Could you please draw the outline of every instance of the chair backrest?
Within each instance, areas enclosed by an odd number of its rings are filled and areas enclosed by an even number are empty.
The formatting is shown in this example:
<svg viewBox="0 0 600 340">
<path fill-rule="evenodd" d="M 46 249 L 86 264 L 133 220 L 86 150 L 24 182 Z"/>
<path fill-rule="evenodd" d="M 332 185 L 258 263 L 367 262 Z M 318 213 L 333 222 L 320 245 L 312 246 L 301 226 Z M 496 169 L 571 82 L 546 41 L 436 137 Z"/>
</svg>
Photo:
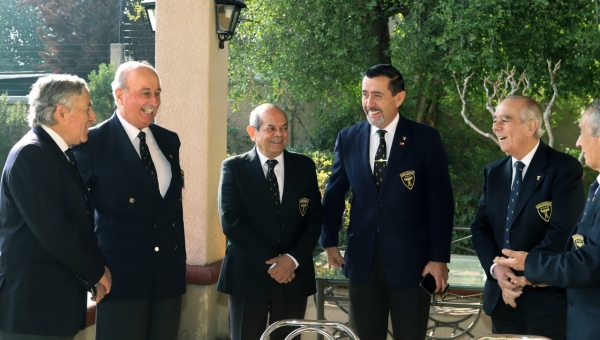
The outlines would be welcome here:
<svg viewBox="0 0 600 340">
<path fill-rule="evenodd" d="M 474 340 L 501 340 L 499 339 L 506 340 L 550 340 L 552 339 L 546 337 L 533 335 L 528 335 L 506 334 L 489 334 L 487 335 L 483 335 L 473 339 Z"/>
<path fill-rule="evenodd" d="M 288 326 L 292 326 L 296 327 L 284 340 L 289 340 L 302 333 L 317 333 L 322 335 L 329 340 L 335 340 L 334 335 L 327 331 L 327 328 L 331 328 L 335 330 L 341 331 L 347 334 L 349 339 L 354 340 L 360 340 L 358 336 L 354 332 L 354 331 L 344 324 L 337 322 L 322 320 L 311 320 L 289 319 L 276 322 L 270 325 L 265 331 L 259 340 L 266 340 L 270 339 L 270 334 L 275 330 L 281 327 Z"/>
</svg>

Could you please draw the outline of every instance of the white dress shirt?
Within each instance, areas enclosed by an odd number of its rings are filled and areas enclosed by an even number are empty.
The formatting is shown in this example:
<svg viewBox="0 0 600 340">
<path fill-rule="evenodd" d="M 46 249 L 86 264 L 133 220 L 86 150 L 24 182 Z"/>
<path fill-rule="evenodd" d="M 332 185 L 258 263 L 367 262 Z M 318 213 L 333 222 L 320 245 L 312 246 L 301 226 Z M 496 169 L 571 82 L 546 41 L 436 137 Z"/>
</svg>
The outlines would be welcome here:
<svg viewBox="0 0 600 340">
<path fill-rule="evenodd" d="M 284 160 L 283 153 L 282 153 L 275 158 L 272 158 L 279 162 L 275 165 L 274 170 L 277 179 L 279 190 L 280 204 L 283 198 L 284 168 Z M 268 169 L 268 166 L 266 162 L 271 159 L 260 152 L 257 146 L 256 149 L 263 171 L 264 176 L 266 177 Z M 289 256 L 294 262 L 296 269 L 299 264 L 295 258 L 291 255 L 286 253 L 285 255 Z M 271 265 L 270 269 L 274 268 L 277 264 L 275 263 Z"/>
<path fill-rule="evenodd" d="M 274 168 L 274 172 L 276 176 L 279 189 L 280 204 L 283 198 L 284 182 L 284 160 L 283 153 L 282 153 L 275 158 L 274 159 L 278 161 Z M 257 146 L 256 150 L 260 160 L 264 175 L 266 177 L 268 170 L 268 165 L 266 162 L 271 159 L 261 153 Z"/>
<path fill-rule="evenodd" d="M 375 158 L 380 142 L 380 138 L 377 132 L 380 128 L 371 125 L 370 132 L 370 137 L 369 160 L 372 172 L 373 172 L 374 168 L 374 162 Z M 386 134 L 384 136 L 386 143 L 386 160 L 390 161 L 389 160 L 390 153 L 395 133 L 399 120 L 399 114 L 397 114 L 395 118 L 382 130 L 386 130 Z"/>
<path fill-rule="evenodd" d="M 163 197 L 164 197 L 169 188 L 172 176 L 170 164 L 158 146 L 150 129 L 147 127 L 141 130 L 146 133 L 146 142 L 153 162 L 156 169 L 160 192 Z M 140 159 L 141 159 L 138 134 L 139 134 L 140 130 L 123 119 L 119 113 L 116 114 L 129 138 Z"/>
<path fill-rule="evenodd" d="M 58 146 L 63 153 L 68 149 L 69 149 L 69 147 L 62 137 L 48 126 L 42 124 L 41 126 L 50 136 Z M 64 154 L 68 161 L 68 159 L 69 159 L 66 154 Z"/>
</svg>

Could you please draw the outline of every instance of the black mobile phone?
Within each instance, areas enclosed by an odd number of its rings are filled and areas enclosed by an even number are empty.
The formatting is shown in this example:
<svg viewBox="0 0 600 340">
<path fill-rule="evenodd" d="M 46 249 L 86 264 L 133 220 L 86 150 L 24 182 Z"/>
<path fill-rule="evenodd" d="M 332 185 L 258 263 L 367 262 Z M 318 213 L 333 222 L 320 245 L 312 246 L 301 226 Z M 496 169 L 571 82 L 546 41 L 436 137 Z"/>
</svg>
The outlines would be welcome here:
<svg viewBox="0 0 600 340">
<path fill-rule="evenodd" d="M 420 285 L 429 295 L 433 295 L 435 293 L 436 289 L 436 284 L 435 279 L 432 274 L 428 273 L 427 274 L 422 280 L 421 279 Z M 446 294 L 448 292 L 449 286 L 447 283 L 445 290 L 442 294 Z"/>
</svg>

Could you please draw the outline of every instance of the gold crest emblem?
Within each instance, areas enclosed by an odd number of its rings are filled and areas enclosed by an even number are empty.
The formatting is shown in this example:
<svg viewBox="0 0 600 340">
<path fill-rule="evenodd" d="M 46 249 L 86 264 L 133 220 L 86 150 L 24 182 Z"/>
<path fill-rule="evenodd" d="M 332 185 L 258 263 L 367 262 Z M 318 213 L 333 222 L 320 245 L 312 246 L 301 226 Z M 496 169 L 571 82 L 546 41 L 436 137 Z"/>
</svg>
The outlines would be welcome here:
<svg viewBox="0 0 600 340">
<path fill-rule="evenodd" d="M 309 199 L 307 198 L 301 198 L 299 201 L 299 209 L 302 216 L 304 217 L 306 213 L 308 207 Z"/>
<path fill-rule="evenodd" d="M 411 191 L 414 186 L 416 178 L 415 175 L 415 171 L 411 170 L 403 172 L 399 175 L 401 179 L 403 184 Z"/>
<path fill-rule="evenodd" d="M 578 249 L 585 245 L 583 236 L 579 234 L 574 234 L 572 237 L 574 244 L 576 249 Z"/>
<path fill-rule="evenodd" d="M 536 208 L 540 217 L 546 222 L 549 222 L 551 218 L 552 212 L 552 202 L 550 201 L 546 201 L 540 203 L 536 205 Z"/>
</svg>

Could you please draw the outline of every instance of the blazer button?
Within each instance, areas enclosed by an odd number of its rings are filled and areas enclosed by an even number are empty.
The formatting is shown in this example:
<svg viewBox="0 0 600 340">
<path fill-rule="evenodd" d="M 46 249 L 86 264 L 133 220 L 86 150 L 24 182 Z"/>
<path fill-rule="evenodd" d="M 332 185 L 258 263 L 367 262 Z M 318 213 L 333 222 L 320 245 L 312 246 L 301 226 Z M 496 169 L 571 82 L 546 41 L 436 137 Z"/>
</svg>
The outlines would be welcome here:
<svg viewBox="0 0 600 340">
<path fill-rule="evenodd" d="M 134 198 L 130 198 L 129 202 L 133 204 L 134 202 L 135 204 L 135 199 Z"/>
<path fill-rule="evenodd" d="M 154 248 L 155 252 L 159 252 L 159 247 L 156 247 Z"/>
</svg>

